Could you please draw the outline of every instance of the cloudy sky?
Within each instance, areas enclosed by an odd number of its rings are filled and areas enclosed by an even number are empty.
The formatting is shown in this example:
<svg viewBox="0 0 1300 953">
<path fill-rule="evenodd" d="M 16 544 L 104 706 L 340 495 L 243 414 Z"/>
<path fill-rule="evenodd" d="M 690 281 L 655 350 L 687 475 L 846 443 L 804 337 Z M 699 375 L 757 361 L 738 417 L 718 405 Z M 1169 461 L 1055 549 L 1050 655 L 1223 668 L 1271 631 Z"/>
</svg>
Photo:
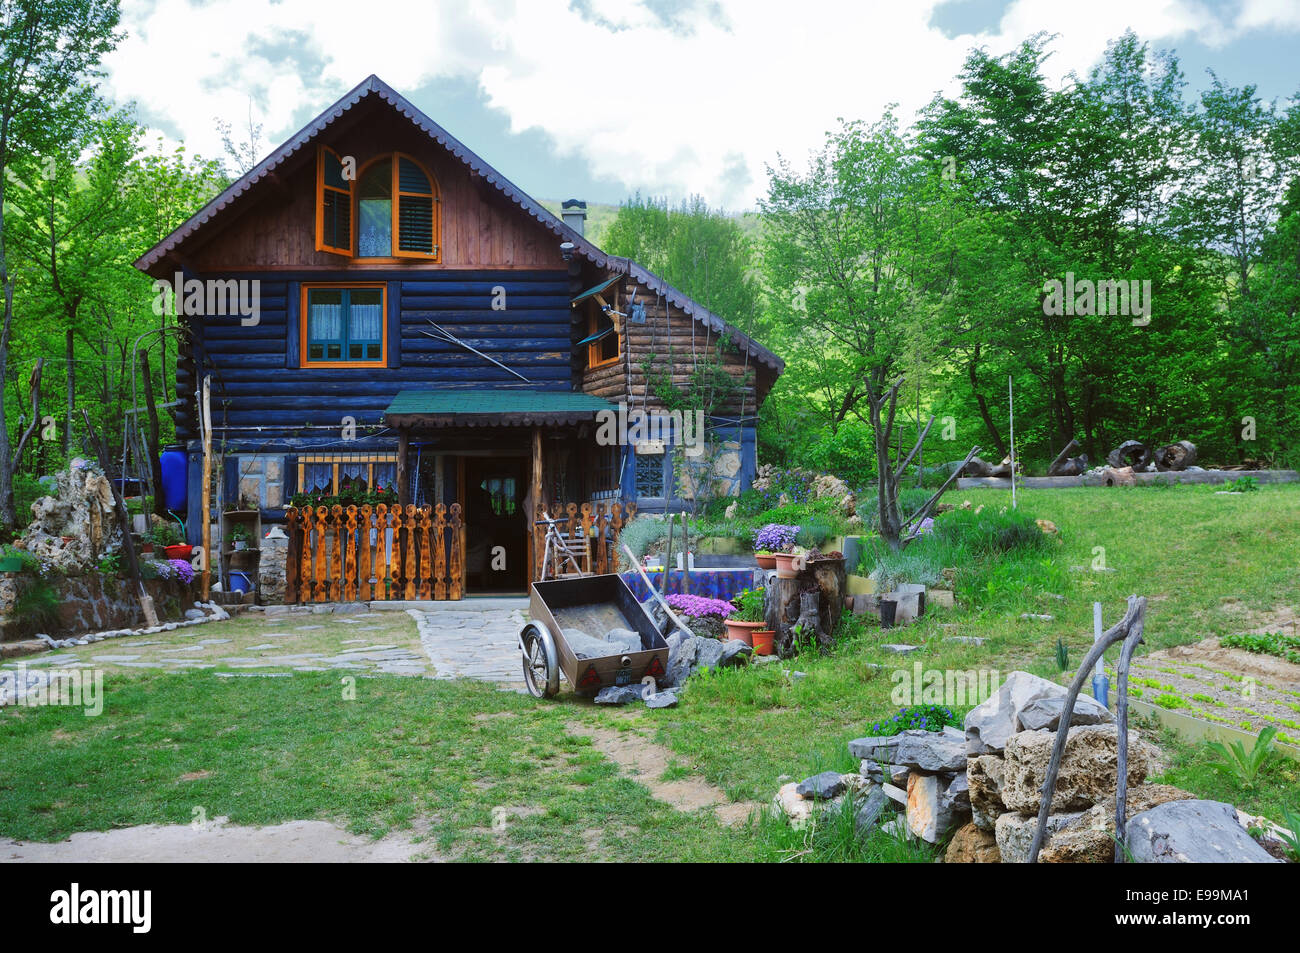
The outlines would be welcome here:
<svg viewBox="0 0 1300 953">
<path fill-rule="evenodd" d="M 204 155 L 220 155 L 219 117 L 246 128 L 250 99 L 270 150 L 371 72 L 377 74 L 525 190 L 539 198 L 617 202 L 634 191 L 677 198 L 694 192 L 730 209 L 751 208 L 764 189 L 765 166 L 780 154 L 800 160 L 841 117 L 873 119 L 892 101 L 907 118 L 940 90 L 949 91 L 968 49 L 979 46 L 1001 54 L 1039 30 L 1058 35 L 1048 64 L 1054 79 L 1090 69 L 1113 37 L 1129 27 L 1156 48 L 1177 50 L 1192 91 L 1205 85 L 1207 67 L 1233 85 L 1256 84 L 1264 98 L 1287 99 L 1300 85 L 1300 0 L 799 0 L 462 0 L 123 0 L 123 26 L 130 34 L 108 61 L 107 92 L 119 102 L 135 101 L 142 122 Z"/>
</svg>

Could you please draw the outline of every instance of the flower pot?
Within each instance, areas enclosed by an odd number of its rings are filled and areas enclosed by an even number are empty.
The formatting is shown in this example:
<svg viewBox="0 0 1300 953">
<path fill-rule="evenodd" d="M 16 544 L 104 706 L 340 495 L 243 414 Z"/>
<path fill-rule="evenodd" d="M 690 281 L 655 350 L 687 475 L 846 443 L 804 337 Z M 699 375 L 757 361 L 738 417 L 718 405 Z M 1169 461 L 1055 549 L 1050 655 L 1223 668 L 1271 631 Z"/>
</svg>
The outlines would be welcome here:
<svg viewBox="0 0 1300 953">
<path fill-rule="evenodd" d="M 187 560 L 191 558 L 193 547 L 187 544 L 176 544 L 163 547 L 163 551 L 167 559 L 172 559 Z"/>
<path fill-rule="evenodd" d="M 754 554 L 759 568 L 766 570 L 771 570 L 776 568 L 776 557 L 772 554 Z"/>
<path fill-rule="evenodd" d="M 752 632 L 752 644 L 755 654 L 765 656 L 773 654 L 773 650 L 775 630 L 767 629 L 762 629 Z"/>
<path fill-rule="evenodd" d="M 894 625 L 895 621 L 897 606 L 897 601 L 892 599 L 880 599 L 880 615 L 882 628 L 890 628 Z"/>
<path fill-rule="evenodd" d="M 778 553 L 774 554 L 775 566 L 778 578 L 791 579 L 797 577 L 797 573 L 793 568 L 792 564 L 796 557 L 793 553 Z"/>
<path fill-rule="evenodd" d="M 247 541 L 243 540 L 237 540 L 232 543 L 234 551 L 242 551 L 247 549 Z"/>
<path fill-rule="evenodd" d="M 723 621 L 727 632 L 728 639 L 741 641 L 748 645 L 753 645 L 753 632 L 763 629 L 765 622 L 756 622 L 736 621 L 728 619 Z"/>
</svg>

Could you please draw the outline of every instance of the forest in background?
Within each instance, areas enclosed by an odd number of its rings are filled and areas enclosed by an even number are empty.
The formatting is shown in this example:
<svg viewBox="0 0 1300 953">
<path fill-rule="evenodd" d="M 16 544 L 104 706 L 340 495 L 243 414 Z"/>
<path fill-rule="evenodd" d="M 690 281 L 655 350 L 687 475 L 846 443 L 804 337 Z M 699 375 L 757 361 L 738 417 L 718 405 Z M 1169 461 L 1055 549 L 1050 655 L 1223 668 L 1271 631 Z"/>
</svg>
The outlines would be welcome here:
<svg viewBox="0 0 1300 953">
<path fill-rule="evenodd" d="M 1299 465 L 1300 370 L 1300 101 L 1281 107 L 1212 74 L 1193 95 L 1173 53 L 1155 52 L 1128 33 L 1112 42 L 1097 69 L 1053 88 L 1043 74 L 1051 38 L 1036 36 L 1006 57 L 971 51 L 955 98 L 936 97 L 910 127 L 891 115 L 842 123 L 804 163 L 783 158 L 769 169 L 768 193 L 756 216 L 731 216 L 696 199 L 678 206 L 639 195 L 627 201 L 601 236 L 607 252 L 635 257 L 782 355 L 788 368 L 760 412 L 760 460 L 838 473 L 856 487 L 873 482 L 877 468 L 869 408 L 900 377 L 898 439 L 907 450 L 932 413 L 937 419 L 921 458 L 929 465 L 961 459 L 974 443 L 994 462 L 1009 450 L 1008 379 L 1014 392 L 1017 459 L 1039 474 L 1073 436 L 1096 463 L 1124 439 L 1196 442 L 1203 463 Z M 1148 286 L 1147 315 L 1102 313 L 1081 296 L 1061 313 L 1047 300 L 1050 281 Z"/>
<path fill-rule="evenodd" d="M 1153 52 L 1130 34 L 1114 40 L 1096 71 L 1053 88 L 1043 74 L 1051 39 L 1037 36 L 1006 57 L 971 52 L 954 99 L 936 98 L 912 125 L 891 115 L 844 122 L 806 161 L 777 160 L 758 212 L 730 216 L 696 197 L 680 205 L 636 195 L 593 235 L 610 254 L 631 256 L 782 356 L 788 367 L 760 412 L 760 460 L 833 472 L 857 488 L 872 482 L 878 465 L 870 414 L 900 377 L 898 441 L 909 444 L 931 414 L 938 419 L 920 460 L 927 465 L 958 459 L 976 442 L 987 459 L 1000 459 L 1008 448 L 1007 382 L 1014 382 L 1018 455 L 1033 472 L 1075 436 L 1095 462 L 1124 439 L 1196 442 L 1203 461 L 1295 467 L 1300 397 L 1295 379 L 1300 352 L 1300 105 L 1262 102 L 1251 85 L 1232 86 L 1214 76 L 1193 96 L 1172 53 Z M 249 119 L 249 141 L 236 144 L 225 124 L 226 156 L 210 160 L 151 142 L 129 106 L 106 102 L 96 91 L 101 59 L 121 40 L 117 3 L 104 0 L 7 0 L 0 24 L 0 282 L 6 299 L 0 349 L 0 526 L 13 527 L 48 476 L 87 451 L 83 410 L 115 459 L 149 424 L 131 408 L 174 401 L 178 330 L 172 317 L 155 313 L 151 282 L 130 264 L 252 164 L 260 131 Z M 1054 314 L 1043 306 L 1048 282 L 1149 282 L 1149 324 L 1114 314 Z M 170 415 L 163 412 L 158 440 L 172 439 Z"/>
</svg>

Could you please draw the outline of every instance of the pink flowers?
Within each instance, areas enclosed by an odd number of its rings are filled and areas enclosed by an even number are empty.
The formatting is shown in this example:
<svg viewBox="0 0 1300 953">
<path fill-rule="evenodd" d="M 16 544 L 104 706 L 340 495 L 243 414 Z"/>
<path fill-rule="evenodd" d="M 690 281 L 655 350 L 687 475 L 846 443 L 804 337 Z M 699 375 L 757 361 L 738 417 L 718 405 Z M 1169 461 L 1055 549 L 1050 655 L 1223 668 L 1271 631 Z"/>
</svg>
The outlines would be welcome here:
<svg viewBox="0 0 1300 953">
<path fill-rule="evenodd" d="M 690 618 L 701 618 L 709 616 L 714 616 L 725 619 L 735 610 L 730 602 L 696 595 L 674 593 L 667 596 L 668 603 L 675 610 Z"/>
</svg>

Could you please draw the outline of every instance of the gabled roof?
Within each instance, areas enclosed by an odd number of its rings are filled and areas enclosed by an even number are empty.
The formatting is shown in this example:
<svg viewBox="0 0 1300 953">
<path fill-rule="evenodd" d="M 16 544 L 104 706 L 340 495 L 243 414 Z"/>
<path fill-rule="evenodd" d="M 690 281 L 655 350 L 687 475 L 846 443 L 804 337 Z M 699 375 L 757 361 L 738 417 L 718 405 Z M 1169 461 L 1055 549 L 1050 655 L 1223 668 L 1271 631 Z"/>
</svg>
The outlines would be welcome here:
<svg viewBox="0 0 1300 953">
<path fill-rule="evenodd" d="M 135 268 L 146 272 L 195 232 L 317 138 L 326 129 L 369 96 L 374 96 L 390 105 L 525 212 L 562 240 L 573 243 L 576 252 L 597 267 L 628 275 L 635 281 L 663 296 L 681 310 L 715 332 L 731 339 L 736 345 L 779 374 L 785 368 L 783 360 L 657 276 L 628 259 L 608 255 L 519 188 L 379 78 L 372 74 L 324 111 L 136 261 Z"/>
</svg>

